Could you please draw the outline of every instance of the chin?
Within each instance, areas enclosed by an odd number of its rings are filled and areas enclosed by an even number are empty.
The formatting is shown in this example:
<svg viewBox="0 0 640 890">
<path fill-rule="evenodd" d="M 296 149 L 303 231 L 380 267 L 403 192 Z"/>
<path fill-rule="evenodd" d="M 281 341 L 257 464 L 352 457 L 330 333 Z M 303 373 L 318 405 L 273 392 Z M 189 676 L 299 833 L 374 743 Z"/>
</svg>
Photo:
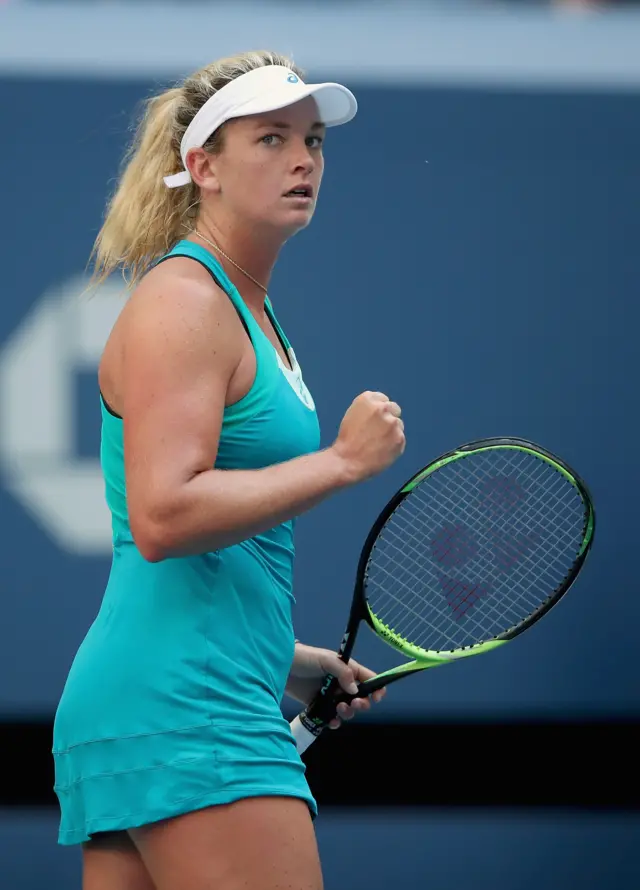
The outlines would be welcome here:
<svg viewBox="0 0 640 890">
<path fill-rule="evenodd" d="M 287 214 L 286 218 L 283 222 L 283 228 L 290 230 L 293 233 L 307 227 L 311 222 L 313 218 L 315 208 L 307 210 L 293 211 Z"/>
</svg>

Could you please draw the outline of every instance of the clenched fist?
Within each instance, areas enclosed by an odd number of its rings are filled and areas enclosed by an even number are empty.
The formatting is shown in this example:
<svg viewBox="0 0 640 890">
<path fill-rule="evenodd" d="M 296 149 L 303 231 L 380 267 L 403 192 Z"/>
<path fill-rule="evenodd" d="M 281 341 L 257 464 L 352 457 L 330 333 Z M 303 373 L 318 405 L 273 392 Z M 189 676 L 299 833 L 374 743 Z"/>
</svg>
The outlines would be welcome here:
<svg viewBox="0 0 640 890">
<path fill-rule="evenodd" d="M 367 391 L 359 395 L 352 403 L 345 414 L 341 423 L 338 435 L 332 447 L 345 463 L 354 482 L 362 481 L 381 472 L 392 464 L 405 450 L 405 437 L 400 405 L 390 400 L 384 393 Z"/>
</svg>

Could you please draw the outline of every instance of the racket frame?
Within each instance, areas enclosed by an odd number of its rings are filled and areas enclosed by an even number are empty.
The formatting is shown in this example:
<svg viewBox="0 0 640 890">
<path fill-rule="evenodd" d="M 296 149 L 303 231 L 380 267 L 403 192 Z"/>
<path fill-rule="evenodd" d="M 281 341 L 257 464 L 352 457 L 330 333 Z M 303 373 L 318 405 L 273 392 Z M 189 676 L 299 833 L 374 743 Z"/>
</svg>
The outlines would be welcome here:
<svg viewBox="0 0 640 890">
<path fill-rule="evenodd" d="M 511 437 L 477 439 L 443 454 L 417 472 L 400 487 L 383 508 L 372 525 L 361 550 L 357 567 L 352 601 L 346 628 L 337 654 L 346 664 L 350 659 L 361 623 L 365 621 L 377 635 L 400 653 L 414 660 L 381 673 L 359 685 L 357 693 L 353 695 L 343 692 L 336 677 L 328 675 L 316 697 L 294 721 L 298 729 L 302 726 L 309 736 L 306 744 L 319 735 L 329 722 L 335 717 L 337 704 L 343 701 L 349 702 L 358 697 L 364 697 L 408 675 L 470 656 L 488 652 L 515 638 L 543 617 L 568 591 L 578 576 L 592 544 L 595 530 L 595 514 L 592 497 L 583 479 L 564 461 L 538 444 L 526 439 Z M 496 448 L 509 448 L 530 453 L 544 460 L 576 487 L 585 506 L 585 516 L 582 545 L 569 571 L 552 594 L 522 621 L 489 640 L 451 650 L 424 651 L 406 641 L 401 646 L 397 644 L 398 637 L 370 611 L 366 598 L 367 568 L 376 543 L 383 528 L 398 507 L 422 481 L 444 465 L 482 451 L 488 451 Z"/>
</svg>

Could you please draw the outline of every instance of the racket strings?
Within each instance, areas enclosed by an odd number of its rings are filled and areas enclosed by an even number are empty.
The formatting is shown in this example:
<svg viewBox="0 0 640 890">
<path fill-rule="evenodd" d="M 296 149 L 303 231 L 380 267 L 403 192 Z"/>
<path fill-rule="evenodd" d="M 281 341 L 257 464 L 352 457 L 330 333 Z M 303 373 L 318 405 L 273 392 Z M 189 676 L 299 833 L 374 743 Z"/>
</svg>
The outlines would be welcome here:
<svg viewBox="0 0 640 890">
<path fill-rule="evenodd" d="M 481 643 L 513 628 L 530 616 L 556 591 L 572 567 L 583 540 L 585 508 L 579 491 L 562 473 L 534 454 L 513 449 L 498 448 L 452 461 L 425 478 L 397 507 L 378 537 L 367 567 L 366 594 L 371 610 L 381 622 L 409 643 L 425 650 L 451 649 Z"/>
<path fill-rule="evenodd" d="M 476 530 L 480 545 L 493 548 L 493 555 L 504 567 L 513 569 L 512 581 L 523 581 L 525 577 L 525 569 L 542 573 L 547 571 L 547 567 L 534 563 L 533 556 L 518 546 L 518 536 L 527 533 L 521 522 L 515 521 L 513 529 L 504 529 L 504 522 L 488 533 L 483 530 Z M 550 491 L 550 495 L 557 494 L 556 512 L 561 516 L 563 507 L 571 507 L 575 500 L 575 489 L 560 475 L 556 474 L 555 486 L 556 492 Z M 552 556 L 554 546 L 559 550 L 563 549 L 564 539 L 553 529 L 549 529 L 547 544 Z M 412 528 L 414 541 L 418 540 L 421 530 L 409 516 L 408 526 Z M 529 523 L 535 527 L 541 525 L 544 518 L 540 510 L 539 522 L 534 512 L 529 518 Z M 564 574 L 557 578 L 545 578 L 546 587 L 551 582 L 554 586 L 564 578 Z M 536 598 L 529 597 L 528 606 L 533 609 L 537 608 L 538 602 Z M 521 595 L 523 600 L 528 600 L 526 587 Z M 425 509 L 414 504 L 414 509 Z M 419 498 L 421 492 L 416 492 Z"/>
<path fill-rule="evenodd" d="M 386 530 L 388 537 L 387 543 L 389 552 L 385 555 L 391 567 L 387 569 L 383 564 L 379 567 L 391 577 L 395 568 L 405 556 L 405 548 L 404 539 L 398 534 L 394 534 L 394 527 L 390 525 Z M 422 570 L 427 569 L 427 556 L 421 554 L 417 547 L 414 551 L 416 555 L 416 562 Z M 415 545 L 419 540 L 419 530 L 411 519 L 408 523 L 407 528 L 411 527 L 415 531 L 410 535 Z M 398 607 L 395 612 L 401 611 L 406 604 L 404 600 L 393 595 L 393 587 L 389 591 L 391 597 L 395 600 Z M 424 578 L 404 567 L 407 572 L 412 575 L 414 581 L 421 583 Z M 538 603 L 530 599 L 528 603 L 529 609 L 534 610 Z M 409 627 L 406 632 L 411 636 L 415 636 L 413 628 Z M 393 622 L 397 616 L 392 611 L 388 617 Z M 460 588 L 461 596 L 464 588 L 461 584 Z M 518 618 L 514 612 L 514 622 Z M 420 614 L 412 610 L 416 616 Z M 452 593 L 455 592 L 450 587 Z"/>
<path fill-rule="evenodd" d="M 487 618 L 502 617 L 502 621 L 509 616 L 492 614 L 496 610 L 491 608 L 494 604 L 490 595 L 490 589 L 486 584 L 480 583 L 469 584 L 458 578 L 450 576 L 442 584 L 443 591 L 447 596 L 450 605 L 454 612 L 455 619 L 459 619 L 468 612 L 475 604 L 479 597 L 488 597 L 485 610 Z M 530 613 L 537 607 L 538 603 L 529 599 L 524 604 L 526 613 Z M 521 552 L 516 554 L 516 560 L 520 560 L 523 565 L 526 561 L 531 562 L 531 558 Z M 514 599 L 518 593 L 516 581 L 521 579 L 524 573 L 520 571 L 513 579 L 514 585 Z M 481 636 L 486 636 L 487 630 L 486 624 L 481 624 Z M 515 612 L 510 619 L 514 624 L 520 616 Z M 415 629 L 411 627 L 405 632 L 415 636 Z M 494 557 L 498 556 L 497 547 L 494 547 Z M 513 561 L 513 554 L 509 554 L 509 561 Z M 462 556 L 469 557 L 468 550 Z"/>
<path fill-rule="evenodd" d="M 448 594 L 449 604 L 454 609 L 456 618 L 460 618 L 462 614 L 466 613 L 475 602 L 481 594 L 486 596 L 488 592 L 486 585 L 479 584 L 468 585 L 459 579 L 449 578 L 443 586 L 443 592 Z M 530 602 L 528 602 L 528 611 L 535 606 Z M 409 628 L 406 633 L 412 633 L 413 628 Z M 491 607 L 491 600 L 488 600 L 487 607 Z M 411 635 L 415 636 L 415 632 Z"/>
</svg>

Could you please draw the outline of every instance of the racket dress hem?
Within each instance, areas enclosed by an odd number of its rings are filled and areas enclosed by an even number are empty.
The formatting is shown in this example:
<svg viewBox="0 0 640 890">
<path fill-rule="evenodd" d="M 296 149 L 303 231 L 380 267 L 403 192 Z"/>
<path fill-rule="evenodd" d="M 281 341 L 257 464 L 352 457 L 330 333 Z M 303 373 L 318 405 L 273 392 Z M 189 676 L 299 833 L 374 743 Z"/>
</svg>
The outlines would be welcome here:
<svg viewBox="0 0 640 890">
<path fill-rule="evenodd" d="M 201 809 L 254 797 L 290 797 L 305 800 L 313 819 L 317 814 L 317 805 L 306 781 L 304 764 L 295 756 L 294 743 L 284 727 L 272 727 L 270 733 L 252 733 L 255 742 L 261 737 L 270 741 L 265 751 L 256 750 L 251 759 L 245 743 L 239 751 L 232 742 L 240 733 L 240 727 L 229 727 L 222 733 L 212 725 L 207 733 L 201 726 L 181 733 L 161 733 L 153 737 L 152 745 L 171 739 L 174 759 L 158 762 L 150 749 L 150 737 L 145 735 L 122 739 L 96 740 L 54 752 L 57 780 L 55 790 L 61 803 L 62 818 L 58 834 L 58 843 L 65 846 L 84 843 L 96 833 L 131 829 Z"/>
<path fill-rule="evenodd" d="M 234 803 L 239 800 L 255 797 L 289 797 L 302 799 L 307 803 L 313 820 L 317 815 L 317 810 L 309 795 L 295 794 L 291 789 L 268 786 L 244 789 L 242 793 L 214 794 L 187 801 L 178 801 L 171 805 L 146 812 L 142 815 L 135 813 L 127 814 L 123 816 L 88 820 L 82 828 L 60 830 L 58 836 L 58 844 L 62 846 L 72 846 L 90 841 L 94 835 L 106 832 L 129 830 L 210 807 Z"/>
</svg>

